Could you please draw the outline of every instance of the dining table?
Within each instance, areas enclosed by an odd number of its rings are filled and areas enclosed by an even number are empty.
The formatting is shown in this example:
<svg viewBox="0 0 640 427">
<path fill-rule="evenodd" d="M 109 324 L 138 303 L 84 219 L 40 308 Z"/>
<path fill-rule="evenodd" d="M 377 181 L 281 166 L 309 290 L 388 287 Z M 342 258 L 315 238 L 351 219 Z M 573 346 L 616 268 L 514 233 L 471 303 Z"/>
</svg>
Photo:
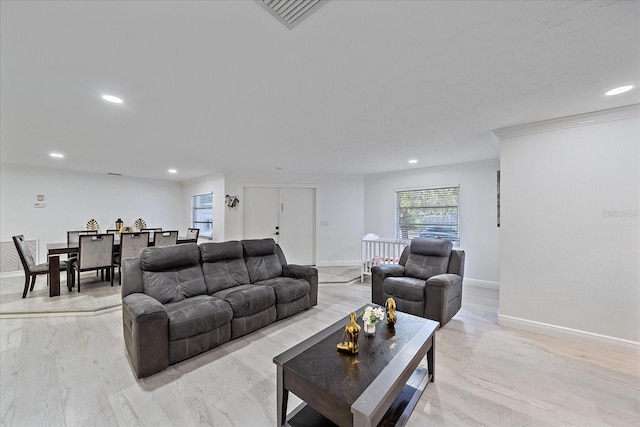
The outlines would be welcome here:
<svg viewBox="0 0 640 427">
<path fill-rule="evenodd" d="M 49 268 L 49 272 L 47 276 L 47 280 L 49 289 L 49 297 L 60 296 L 60 255 L 77 253 L 79 249 L 79 242 L 60 242 L 58 243 L 47 243 L 47 249 Z M 196 239 L 185 237 L 187 236 L 178 236 L 177 240 L 177 244 L 188 243 L 196 243 Z M 114 253 L 119 251 L 120 242 L 119 235 L 116 235 L 114 239 Z M 153 237 L 150 238 L 149 246 L 154 246 Z"/>
</svg>

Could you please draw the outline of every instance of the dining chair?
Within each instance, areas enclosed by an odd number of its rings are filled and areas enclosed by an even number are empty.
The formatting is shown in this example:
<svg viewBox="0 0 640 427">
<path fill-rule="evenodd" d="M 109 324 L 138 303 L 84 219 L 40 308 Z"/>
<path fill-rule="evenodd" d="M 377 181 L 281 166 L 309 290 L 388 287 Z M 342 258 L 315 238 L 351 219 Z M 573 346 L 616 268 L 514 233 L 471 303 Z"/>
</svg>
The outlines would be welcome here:
<svg viewBox="0 0 640 427">
<path fill-rule="evenodd" d="M 156 232 L 154 238 L 154 246 L 158 247 L 159 246 L 168 246 L 177 244 L 178 232 L 177 230 L 173 231 L 164 231 Z"/>
<path fill-rule="evenodd" d="M 38 275 L 49 274 L 49 263 L 36 264 L 23 235 L 12 236 L 12 237 L 24 269 L 25 281 L 22 298 L 26 298 L 27 290 L 32 291 L 34 287 L 36 278 Z M 65 261 L 60 261 L 60 271 L 68 271 L 68 263 Z"/>
<path fill-rule="evenodd" d="M 94 235 L 98 234 L 98 230 L 75 230 L 73 231 L 67 231 L 67 243 L 68 247 L 78 246 L 79 242 L 79 236 L 84 235 Z M 68 254 L 67 259 L 67 263 L 70 265 L 77 260 L 78 254 L 77 252 L 73 252 Z M 71 280 L 71 287 L 75 286 L 75 275 L 70 273 L 69 277 Z"/>
<path fill-rule="evenodd" d="M 107 229 L 106 232 L 108 234 L 112 234 L 115 236 L 117 236 L 113 238 L 115 239 L 119 238 L 120 230 L 114 229 Z M 119 247 L 114 244 L 114 263 L 117 263 L 117 261 L 119 257 Z"/>
<path fill-rule="evenodd" d="M 121 268 L 122 260 L 129 258 L 134 258 L 139 256 L 140 250 L 149 246 L 149 232 L 131 232 L 129 233 L 121 233 L 120 238 L 120 251 L 119 256 L 115 257 L 115 261 L 118 266 L 119 278 L 119 283 L 121 283 Z"/>
<path fill-rule="evenodd" d="M 113 260 L 114 234 L 97 234 L 95 235 L 81 235 L 79 238 L 79 246 L 78 259 L 71 264 L 72 274 L 78 273 L 77 279 L 78 291 L 81 292 L 81 272 L 86 271 L 109 269 L 110 275 L 111 286 L 113 286 L 114 266 Z"/>
<path fill-rule="evenodd" d="M 191 239 L 195 242 L 197 243 L 197 241 L 199 234 L 200 229 L 198 228 L 188 228 L 186 236 L 187 239 Z"/>
<path fill-rule="evenodd" d="M 143 228 L 139 231 L 144 232 L 149 232 L 149 241 L 150 243 L 154 242 L 154 238 L 155 232 L 159 232 L 163 230 L 162 229 L 161 227 L 157 228 Z"/>
</svg>

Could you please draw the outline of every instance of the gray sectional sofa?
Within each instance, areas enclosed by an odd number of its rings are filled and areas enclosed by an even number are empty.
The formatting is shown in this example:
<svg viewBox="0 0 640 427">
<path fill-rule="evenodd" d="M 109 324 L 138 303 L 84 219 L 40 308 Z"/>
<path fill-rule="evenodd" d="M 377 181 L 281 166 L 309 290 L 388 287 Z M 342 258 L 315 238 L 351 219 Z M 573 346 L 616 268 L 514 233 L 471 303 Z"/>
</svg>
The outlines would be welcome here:
<svg viewBox="0 0 640 427">
<path fill-rule="evenodd" d="M 192 243 L 172 246 L 144 248 L 137 258 L 124 259 L 122 266 L 122 283 L 123 325 L 125 343 L 133 368 L 140 379 L 165 369 L 170 365 L 194 356 L 233 339 L 305 310 L 317 304 L 318 286 L 317 270 L 312 267 L 288 264 L 282 251 L 273 239 L 196 244 Z"/>
</svg>

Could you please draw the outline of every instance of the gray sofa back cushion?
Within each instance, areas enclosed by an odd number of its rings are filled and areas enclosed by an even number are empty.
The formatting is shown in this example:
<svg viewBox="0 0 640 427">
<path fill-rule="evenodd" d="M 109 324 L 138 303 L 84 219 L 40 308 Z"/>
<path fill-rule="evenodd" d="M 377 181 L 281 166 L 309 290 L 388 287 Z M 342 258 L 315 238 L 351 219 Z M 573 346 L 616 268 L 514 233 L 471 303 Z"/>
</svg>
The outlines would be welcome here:
<svg viewBox="0 0 640 427">
<path fill-rule="evenodd" d="M 244 256 L 251 283 L 254 283 L 258 281 L 271 279 L 282 275 L 282 265 L 276 251 L 276 243 L 272 238 L 257 240 L 243 240 L 242 243 L 244 251 Z"/>
<path fill-rule="evenodd" d="M 415 239 L 411 241 L 408 258 L 405 267 L 405 275 L 411 277 L 419 279 L 426 280 L 433 276 L 446 273 L 448 268 L 449 260 L 453 245 L 451 241 L 438 239 Z"/>
<path fill-rule="evenodd" d="M 143 276 L 143 286 L 145 294 L 149 295 L 163 304 L 180 301 L 193 296 L 206 294 L 206 287 L 200 263 L 200 248 L 195 244 L 183 244 L 173 246 L 144 248 L 140 253 L 140 264 Z"/>
<path fill-rule="evenodd" d="M 203 261 L 202 268 L 208 293 L 212 294 L 218 291 L 244 284 L 250 284 L 249 274 L 243 256 L 243 247 L 240 241 L 227 241 L 229 242 L 211 243 L 205 243 L 200 246 Z"/>
<path fill-rule="evenodd" d="M 187 266 L 196 265 L 200 265 L 200 248 L 194 243 L 188 243 L 184 244 L 161 247 L 149 247 L 145 248 L 140 251 L 140 264 L 143 271 L 164 271 L 168 269 Z"/>
</svg>

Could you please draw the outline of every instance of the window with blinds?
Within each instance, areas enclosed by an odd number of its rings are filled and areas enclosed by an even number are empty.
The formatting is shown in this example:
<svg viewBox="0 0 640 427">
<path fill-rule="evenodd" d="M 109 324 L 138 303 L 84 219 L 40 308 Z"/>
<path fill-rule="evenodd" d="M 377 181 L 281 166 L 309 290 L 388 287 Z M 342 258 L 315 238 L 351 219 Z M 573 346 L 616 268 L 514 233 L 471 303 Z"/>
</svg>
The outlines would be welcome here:
<svg viewBox="0 0 640 427">
<path fill-rule="evenodd" d="M 208 237 L 210 240 L 213 236 L 213 196 L 211 192 L 210 194 L 205 194 L 192 196 L 192 228 L 200 228 L 199 237 Z"/>
<path fill-rule="evenodd" d="M 440 238 L 452 241 L 455 247 L 460 246 L 459 227 L 459 187 L 450 187 L 410 190 L 396 191 L 396 239 L 412 239 L 418 237 Z"/>
</svg>

